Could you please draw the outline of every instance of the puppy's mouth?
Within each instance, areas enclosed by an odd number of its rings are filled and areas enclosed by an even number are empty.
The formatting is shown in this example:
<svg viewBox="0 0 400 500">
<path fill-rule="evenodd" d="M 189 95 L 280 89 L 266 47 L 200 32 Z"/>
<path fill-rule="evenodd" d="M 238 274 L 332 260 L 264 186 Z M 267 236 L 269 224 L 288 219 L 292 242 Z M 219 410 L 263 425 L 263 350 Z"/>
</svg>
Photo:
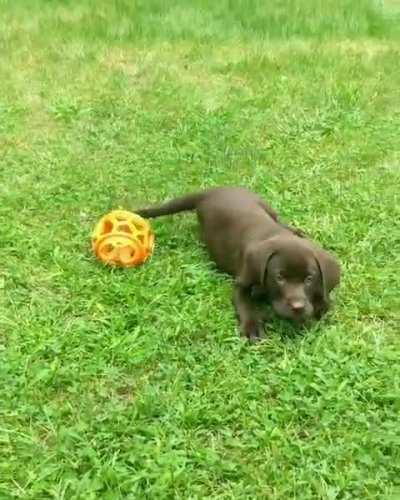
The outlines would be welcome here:
<svg viewBox="0 0 400 500">
<path fill-rule="evenodd" d="M 293 316 L 293 315 L 288 318 L 289 319 L 299 327 L 304 326 L 309 322 L 310 318 L 311 317 L 307 315 L 297 316 Z"/>
<path fill-rule="evenodd" d="M 295 312 L 287 305 L 281 302 L 277 301 L 272 303 L 273 308 L 277 315 L 284 319 L 292 321 L 295 325 L 299 326 L 303 326 L 311 319 L 312 315 L 312 311 L 309 311 L 307 307 L 303 312 Z"/>
</svg>

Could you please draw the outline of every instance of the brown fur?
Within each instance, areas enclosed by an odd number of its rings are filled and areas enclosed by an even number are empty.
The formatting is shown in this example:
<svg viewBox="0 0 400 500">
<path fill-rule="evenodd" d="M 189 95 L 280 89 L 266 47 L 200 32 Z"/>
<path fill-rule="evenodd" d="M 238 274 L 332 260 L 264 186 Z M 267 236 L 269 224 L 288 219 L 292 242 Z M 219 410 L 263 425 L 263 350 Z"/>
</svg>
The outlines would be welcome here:
<svg viewBox="0 0 400 500">
<path fill-rule="evenodd" d="M 312 317 L 319 318 L 326 312 L 329 306 L 329 294 L 340 282 L 340 267 L 335 258 L 306 238 L 303 233 L 280 222 L 276 213 L 257 195 L 243 188 L 222 187 L 176 199 L 154 208 L 140 210 L 136 212 L 144 217 L 156 217 L 189 210 L 196 210 L 202 231 L 202 236 L 211 257 L 220 269 L 235 277 L 234 305 L 238 316 L 242 333 L 252 342 L 261 339 L 262 317 L 256 307 L 252 294 L 254 290 L 264 293 L 267 300 L 279 316 L 301 323 Z"/>
</svg>

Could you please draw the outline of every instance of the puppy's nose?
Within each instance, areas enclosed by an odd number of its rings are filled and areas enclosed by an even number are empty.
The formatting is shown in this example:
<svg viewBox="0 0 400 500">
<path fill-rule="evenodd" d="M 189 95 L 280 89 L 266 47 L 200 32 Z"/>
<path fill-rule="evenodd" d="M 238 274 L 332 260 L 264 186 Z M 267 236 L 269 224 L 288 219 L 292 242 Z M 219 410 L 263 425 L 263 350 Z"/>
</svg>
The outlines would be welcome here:
<svg viewBox="0 0 400 500">
<path fill-rule="evenodd" d="M 305 304 L 303 301 L 299 300 L 298 300 L 290 303 L 290 306 L 293 312 L 297 314 L 301 314 L 304 310 L 305 308 Z"/>
</svg>

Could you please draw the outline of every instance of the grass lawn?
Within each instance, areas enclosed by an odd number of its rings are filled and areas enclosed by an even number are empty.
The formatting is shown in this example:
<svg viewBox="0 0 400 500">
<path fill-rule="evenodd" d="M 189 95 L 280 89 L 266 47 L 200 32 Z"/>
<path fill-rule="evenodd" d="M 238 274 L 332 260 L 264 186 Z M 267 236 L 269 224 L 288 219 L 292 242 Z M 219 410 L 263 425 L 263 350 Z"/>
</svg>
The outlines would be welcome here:
<svg viewBox="0 0 400 500">
<path fill-rule="evenodd" d="M 360 0 L 79 0 L 0 0 L 0 392 L 0 499 L 284 499 L 400 499 L 400 339 L 399 334 L 400 204 L 400 4 L 395 0 L 374 1 Z M 223 184 L 243 184 L 264 196 L 285 220 L 304 229 L 341 259 L 344 277 L 330 315 L 301 335 L 283 320 L 271 322 L 266 342 L 252 348 L 239 339 L 231 302 L 231 280 L 215 270 L 197 239 L 195 216 L 187 215 L 155 220 L 156 250 L 152 260 L 136 270 L 111 270 L 94 261 L 90 248 L 90 234 L 99 217 L 115 207 L 132 208 L 198 189 Z"/>
</svg>

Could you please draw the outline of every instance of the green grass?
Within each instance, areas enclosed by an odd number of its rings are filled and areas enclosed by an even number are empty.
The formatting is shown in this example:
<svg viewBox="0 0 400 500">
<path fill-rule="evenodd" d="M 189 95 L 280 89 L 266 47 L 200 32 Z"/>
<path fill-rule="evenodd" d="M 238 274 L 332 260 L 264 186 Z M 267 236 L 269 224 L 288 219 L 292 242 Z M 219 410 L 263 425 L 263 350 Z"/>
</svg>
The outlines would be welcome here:
<svg viewBox="0 0 400 500">
<path fill-rule="evenodd" d="M 400 495 L 400 342 L 399 338 L 400 164 L 400 6 L 396 1 L 336 0 L 245 0 L 37 1 L 0 1 L 0 225 L 0 499 L 263 499 L 398 499 Z M 101 215 L 119 206 L 129 209 L 193 190 L 221 184 L 242 184 L 262 194 L 287 220 L 307 230 L 317 241 L 337 254 L 343 265 L 343 280 L 330 315 L 300 336 L 286 322 L 273 321 L 266 342 L 254 348 L 240 341 L 230 300 L 231 280 L 216 271 L 197 240 L 195 217 L 188 215 L 154 221 L 156 249 L 153 259 L 139 270 L 109 270 L 95 261 L 90 250 L 90 232 Z"/>
</svg>

